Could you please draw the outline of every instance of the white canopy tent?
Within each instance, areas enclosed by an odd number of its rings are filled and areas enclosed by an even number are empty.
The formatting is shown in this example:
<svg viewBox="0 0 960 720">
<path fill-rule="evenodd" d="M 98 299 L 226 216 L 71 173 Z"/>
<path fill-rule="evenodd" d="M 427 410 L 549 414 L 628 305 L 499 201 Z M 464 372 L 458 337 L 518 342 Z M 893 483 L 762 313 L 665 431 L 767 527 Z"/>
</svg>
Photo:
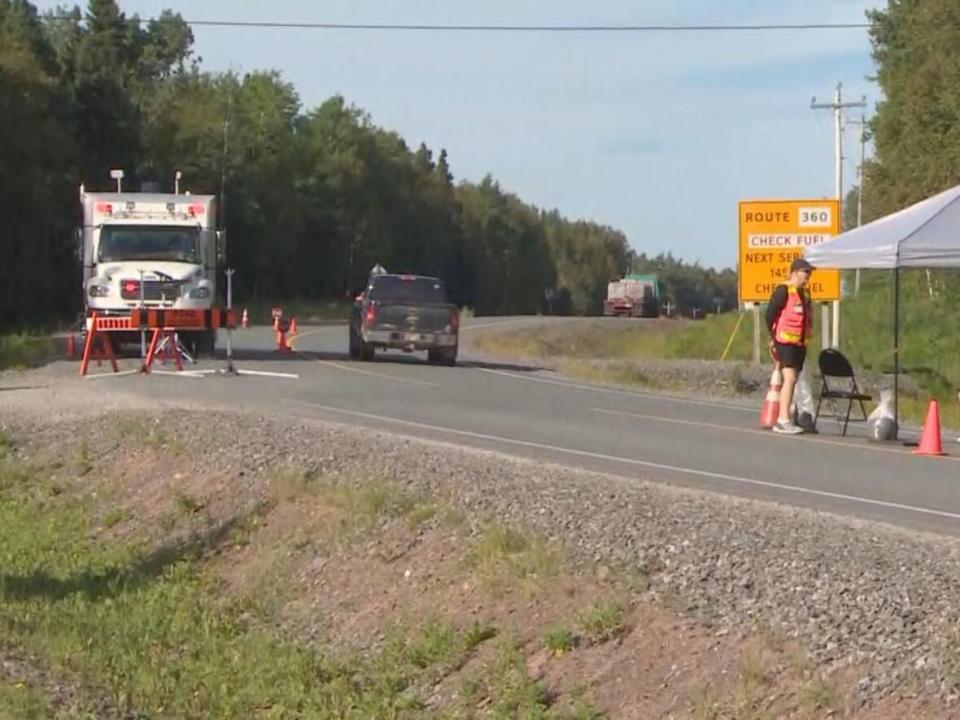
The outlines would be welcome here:
<svg viewBox="0 0 960 720">
<path fill-rule="evenodd" d="M 900 268 L 960 268 L 960 185 L 902 210 L 840 235 L 805 251 L 805 257 L 814 267 L 848 269 L 885 269 L 894 271 L 894 388 L 895 408 L 898 400 L 899 370 L 899 336 Z"/>
</svg>

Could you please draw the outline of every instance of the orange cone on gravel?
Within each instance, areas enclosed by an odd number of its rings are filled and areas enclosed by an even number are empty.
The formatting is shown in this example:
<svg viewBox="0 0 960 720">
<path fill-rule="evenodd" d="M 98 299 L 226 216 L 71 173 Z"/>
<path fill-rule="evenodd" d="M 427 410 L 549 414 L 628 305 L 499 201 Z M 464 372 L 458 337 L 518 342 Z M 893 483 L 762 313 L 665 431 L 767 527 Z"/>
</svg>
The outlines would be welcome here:
<svg viewBox="0 0 960 720">
<path fill-rule="evenodd" d="M 780 408 L 780 392 L 782 385 L 782 376 L 779 365 L 776 365 L 772 374 L 769 388 L 764 401 L 761 414 L 761 428 L 772 428 L 778 420 Z"/>
<path fill-rule="evenodd" d="M 912 452 L 917 455 L 942 456 L 946 454 L 943 450 L 938 401 L 934 399 L 929 402 L 927 417 L 922 430 L 921 437 L 918 448 Z"/>
<path fill-rule="evenodd" d="M 289 328 L 289 335 L 294 336 L 298 334 L 298 329 L 296 319 L 294 316 L 291 320 Z"/>
<path fill-rule="evenodd" d="M 77 355 L 77 348 L 75 336 L 71 332 L 67 339 L 67 358 L 71 360 L 75 359 Z"/>
<path fill-rule="evenodd" d="M 242 328 L 247 329 L 249 328 L 249 316 L 247 308 L 243 308 L 241 323 Z"/>
</svg>

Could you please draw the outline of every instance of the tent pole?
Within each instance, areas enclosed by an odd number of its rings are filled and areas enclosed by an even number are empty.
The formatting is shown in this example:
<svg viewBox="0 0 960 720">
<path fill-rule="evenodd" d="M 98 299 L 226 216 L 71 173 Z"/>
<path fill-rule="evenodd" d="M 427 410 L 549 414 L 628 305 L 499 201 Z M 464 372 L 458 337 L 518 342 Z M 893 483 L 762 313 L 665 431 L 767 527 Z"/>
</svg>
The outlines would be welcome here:
<svg viewBox="0 0 960 720">
<path fill-rule="evenodd" d="M 898 398 L 900 363 L 899 332 L 900 310 L 900 267 L 894 268 L 894 410 L 895 420 L 898 426 L 899 421 L 898 408 Z"/>
</svg>

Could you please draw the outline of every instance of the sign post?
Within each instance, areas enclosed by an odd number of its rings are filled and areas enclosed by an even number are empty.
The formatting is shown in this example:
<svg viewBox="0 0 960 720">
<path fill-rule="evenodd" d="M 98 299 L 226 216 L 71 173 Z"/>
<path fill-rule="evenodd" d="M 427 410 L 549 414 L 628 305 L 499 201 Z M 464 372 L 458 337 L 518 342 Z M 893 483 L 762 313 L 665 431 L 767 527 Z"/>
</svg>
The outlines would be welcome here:
<svg viewBox="0 0 960 720">
<path fill-rule="evenodd" d="M 790 263 L 803 255 L 804 249 L 829 240 L 840 232 L 839 200 L 833 199 L 806 200 L 759 200 L 741 201 L 739 205 L 739 302 L 744 303 L 767 303 L 776 285 L 787 281 Z M 841 278 L 839 270 L 819 269 L 812 276 L 808 291 L 811 301 L 825 303 L 839 300 L 841 296 Z M 822 325 L 823 348 L 829 347 L 829 306 L 824 305 Z"/>
</svg>

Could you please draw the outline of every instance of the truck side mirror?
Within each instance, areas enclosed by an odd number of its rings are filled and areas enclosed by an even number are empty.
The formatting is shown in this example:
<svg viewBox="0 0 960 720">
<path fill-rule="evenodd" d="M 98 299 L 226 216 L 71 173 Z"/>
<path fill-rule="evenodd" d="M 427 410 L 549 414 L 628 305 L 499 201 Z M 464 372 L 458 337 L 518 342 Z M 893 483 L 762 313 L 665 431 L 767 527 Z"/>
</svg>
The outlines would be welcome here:
<svg viewBox="0 0 960 720">
<path fill-rule="evenodd" d="M 76 228 L 74 233 L 75 253 L 78 261 L 83 265 L 85 260 L 84 256 L 83 235 L 83 228 Z"/>
</svg>

